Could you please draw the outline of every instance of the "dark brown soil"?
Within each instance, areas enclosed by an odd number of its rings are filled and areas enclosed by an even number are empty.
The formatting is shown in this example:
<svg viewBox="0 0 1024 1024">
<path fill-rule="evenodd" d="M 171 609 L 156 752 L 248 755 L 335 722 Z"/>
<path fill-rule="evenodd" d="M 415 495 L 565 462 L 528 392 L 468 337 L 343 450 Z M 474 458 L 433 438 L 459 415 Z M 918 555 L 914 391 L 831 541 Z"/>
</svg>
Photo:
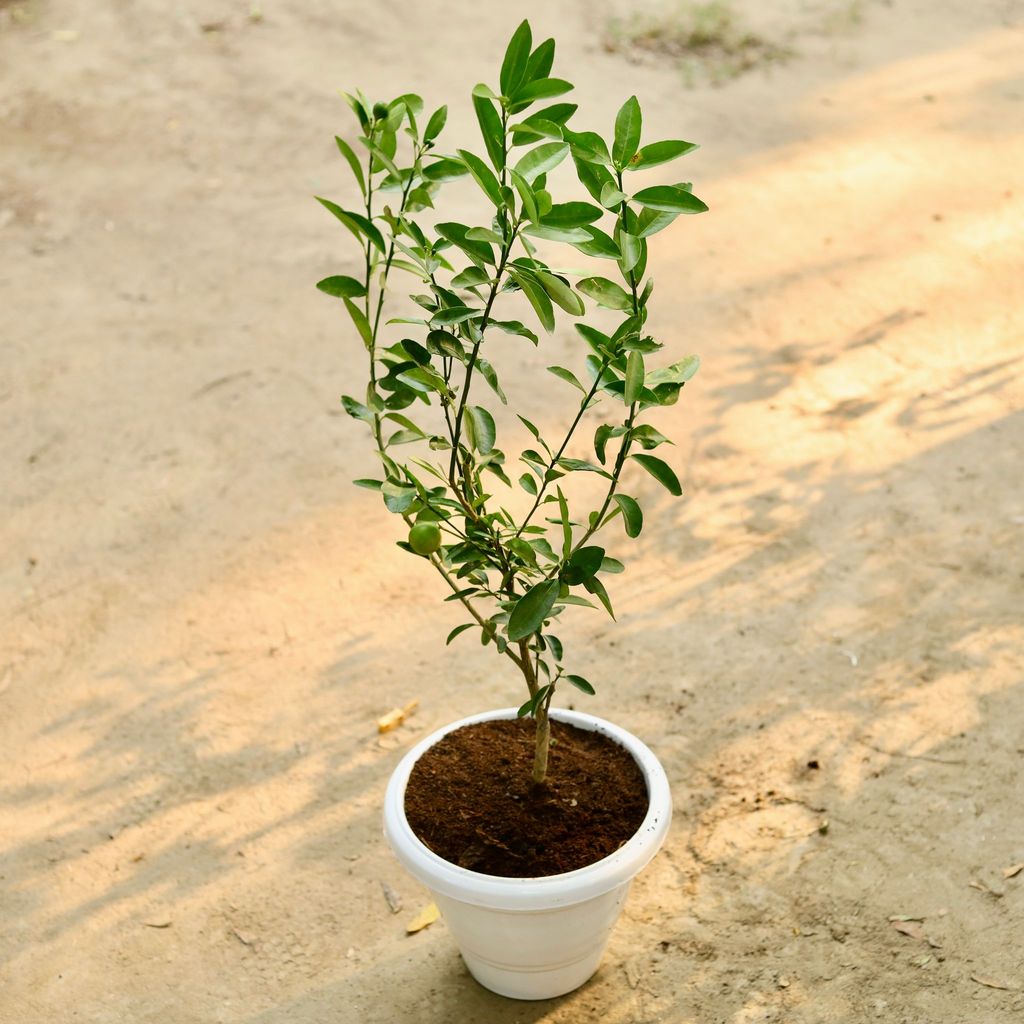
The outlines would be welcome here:
<svg viewBox="0 0 1024 1024">
<path fill-rule="evenodd" d="M 648 795 L 641 771 L 627 750 L 603 735 L 553 721 L 548 777 L 542 786 L 534 787 L 531 779 L 535 722 L 526 719 L 481 722 L 449 733 L 421 757 L 411 773 L 405 796 L 405 815 L 416 834 L 431 850 L 452 863 L 486 874 L 513 877 L 545 876 L 578 869 L 612 854 L 637 831 L 648 809 Z"/>
</svg>

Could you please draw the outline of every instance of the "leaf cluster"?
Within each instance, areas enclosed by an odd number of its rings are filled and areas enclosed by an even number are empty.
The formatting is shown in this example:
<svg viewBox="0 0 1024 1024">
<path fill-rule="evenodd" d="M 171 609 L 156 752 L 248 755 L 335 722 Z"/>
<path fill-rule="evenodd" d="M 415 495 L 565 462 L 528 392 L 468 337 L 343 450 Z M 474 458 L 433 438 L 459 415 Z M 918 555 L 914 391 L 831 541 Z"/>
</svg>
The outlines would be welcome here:
<svg viewBox="0 0 1024 1024">
<path fill-rule="evenodd" d="M 676 472 L 655 450 L 672 442 L 644 418 L 650 411 L 673 404 L 700 364 L 696 356 L 655 366 L 662 344 L 646 331 L 654 282 L 647 274 L 649 239 L 677 219 L 707 210 L 687 181 L 631 188 L 630 174 L 670 163 L 696 148 L 682 139 L 642 143 L 642 112 L 635 95 L 618 110 L 610 138 L 571 126 L 578 106 L 562 99 L 574 85 L 552 74 L 555 40 L 534 43 L 529 22 L 522 22 L 507 47 L 496 85 L 478 84 L 471 92 L 482 149 L 439 148 L 448 110 L 442 106 L 426 117 L 422 98 L 408 93 L 386 103 L 369 101 L 360 91 L 345 97 L 359 124 L 354 145 L 338 136 L 337 145 L 362 197 L 361 209 L 346 209 L 325 197 L 318 200 L 357 240 L 363 269 L 359 276 L 333 275 L 317 283 L 321 291 L 341 301 L 368 353 L 369 373 L 364 395 L 342 397 L 346 413 L 368 425 L 381 466 L 381 478 L 355 481 L 380 493 L 385 509 L 412 524 L 435 522 L 443 534 L 440 548 L 425 555 L 400 542 L 412 554 L 430 559 L 472 619 L 452 630 L 447 642 L 470 630 L 517 664 L 530 692 L 520 714 L 545 712 L 561 679 L 589 694 L 595 689 L 584 677 L 565 672 L 563 645 L 554 631 L 567 606 L 601 607 L 614 616 L 606 581 L 625 567 L 593 538 L 617 518 L 630 539 L 639 536 L 645 523 L 639 501 L 620 487 L 629 467 L 642 468 L 674 495 L 682 494 Z M 551 332 L 563 316 L 572 319 L 580 347 L 577 367 L 547 367 L 572 390 L 567 428 L 553 437 L 520 415 L 528 440 L 523 448 L 499 437 L 493 403 L 509 404 L 496 361 L 511 344 L 539 344 L 539 331 Z M 446 221 L 437 208 L 439 193 L 453 182 L 478 190 L 492 209 L 486 224 Z M 567 245 L 605 269 L 583 276 L 545 261 L 542 242 Z M 605 483 L 603 499 L 581 512 L 571 504 L 571 477 L 593 473 Z M 409 275 L 411 309 L 382 323 L 382 311 L 396 271 Z M 583 192 L 563 196 L 551 187 L 548 176 L 562 163 L 569 163 Z M 566 453 L 587 419 L 593 434 L 591 458 L 571 457 Z M 514 513 L 509 489 L 523 491 L 525 512 Z"/>
</svg>

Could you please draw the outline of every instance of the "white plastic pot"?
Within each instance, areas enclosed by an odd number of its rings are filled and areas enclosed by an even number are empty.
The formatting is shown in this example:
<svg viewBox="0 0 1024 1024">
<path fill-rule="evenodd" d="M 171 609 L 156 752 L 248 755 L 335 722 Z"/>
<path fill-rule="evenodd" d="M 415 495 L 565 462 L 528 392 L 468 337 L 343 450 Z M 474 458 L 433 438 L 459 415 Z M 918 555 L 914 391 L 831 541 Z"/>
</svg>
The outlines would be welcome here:
<svg viewBox="0 0 1024 1024">
<path fill-rule="evenodd" d="M 507 997 L 529 1000 L 552 998 L 566 993 L 585 983 L 598 968 L 611 931 L 623 907 L 633 878 L 649 863 L 664 841 L 671 820 L 671 797 L 665 771 L 647 746 L 617 725 L 584 713 L 552 708 L 552 719 L 606 735 L 628 750 L 644 774 L 650 805 L 639 830 L 621 847 L 606 858 L 574 871 L 544 877 L 510 878 L 479 873 L 448 862 L 428 849 L 412 831 L 404 812 L 405 790 L 412 768 L 424 752 L 452 730 L 481 721 L 514 718 L 517 710 L 511 708 L 475 715 L 450 724 L 427 737 L 406 754 L 391 777 L 385 797 L 384 833 L 394 852 L 406 868 L 431 891 L 471 973 L 485 987 Z"/>
</svg>

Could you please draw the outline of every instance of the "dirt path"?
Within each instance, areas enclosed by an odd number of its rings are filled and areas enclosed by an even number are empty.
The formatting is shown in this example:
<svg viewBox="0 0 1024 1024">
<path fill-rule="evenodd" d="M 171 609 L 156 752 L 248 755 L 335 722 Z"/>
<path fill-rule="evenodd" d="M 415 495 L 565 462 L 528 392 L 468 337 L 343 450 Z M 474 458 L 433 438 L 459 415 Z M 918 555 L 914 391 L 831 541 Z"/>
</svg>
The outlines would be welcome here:
<svg viewBox="0 0 1024 1024">
<path fill-rule="evenodd" d="M 321 1024 L 576 1022 L 1010 1024 L 1024 1015 L 1024 874 L 1004 875 L 1024 860 L 1022 660 L 1024 400 L 1024 9 L 1013 2 L 727 4 L 773 56 L 715 87 L 704 69 L 609 43 L 602 27 L 623 5 L 526 3 L 536 28 L 558 33 L 560 59 L 591 111 L 638 92 L 652 135 L 701 141 L 688 167 L 713 212 L 659 235 L 652 262 L 662 301 L 654 326 L 673 351 L 701 353 L 705 368 L 665 419 L 688 495 L 674 504 L 649 491 L 649 525 L 616 591 L 621 627 L 582 615 L 568 639 L 600 695 L 585 705 L 641 734 L 662 756 L 675 787 L 677 819 L 666 850 L 638 882 L 600 974 L 561 1002 L 520 1005 L 486 994 L 466 974 L 442 923 L 409 938 L 403 926 L 425 899 L 383 848 L 378 811 L 387 774 L 412 739 L 453 718 L 518 699 L 513 680 L 478 645 L 438 649 L 456 619 L 431 578 L 394 547 L 393 523 L 348 482 L 371 468 L 361 432 L 337 408 L 358 350 L 313 280 L 345 269 L 346 242 L 308 197 L 345 194 L 331 133 L 349 130 L 336 87 L 391 95 L 423 83 L 429 101 L 453 100 L 486 75 L 518 16 L 450 2 L 380 6 L 265 1 L 254 18 L 239 4 L 0 1 L 0 881 L 0 1023 Z M 524 355 L 504 376 L 542 420 L 565 392 Z M 408 727 L 377 740 L 375 717 L 415 696 L 422 704 Z M 468 102 L 453 105 L 450 138 L 472 139 Z M 576 360 L 573 338 L 560 332 L 544 362 Z M 381 882 L 405 902 L 392 916 Z"/>
</svg>

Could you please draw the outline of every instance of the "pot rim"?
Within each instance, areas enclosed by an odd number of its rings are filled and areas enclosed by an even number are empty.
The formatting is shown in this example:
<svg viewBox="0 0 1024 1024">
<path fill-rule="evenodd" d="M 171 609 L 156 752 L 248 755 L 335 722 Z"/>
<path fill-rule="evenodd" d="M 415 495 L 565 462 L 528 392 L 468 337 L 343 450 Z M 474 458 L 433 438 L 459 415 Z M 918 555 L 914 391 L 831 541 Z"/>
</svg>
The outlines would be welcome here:
<svg viewBox="0 0 1024 1024">
<path fill-rule="evenodd" d="M 389 780 L 384 800 L 384 834 L 403 866 L 434 892 L 471 904 L 509 911 L 539 911 L 584 902 L 630 882 L 650 861 L 663 843 L 671 819 L 672 803 L 667 777 L 659 761 L 645 744 L 622 727 L 584 712 L 554 708 L 549 712 L 552 719 L 604 734 L 627 749 L 642 771 L 650 800 L 646 814 L 638 830 L 617 851 L 585 867 L 554 875 L 521 878 L 490 875 L 460 867 L 436 855 L 415 835 L 404 813 L 405 790 L 412 768 L 422 754 L 447 734 L 466 725 L 492 720 L 516 718 L 516 708 L 506 708 L 477 714 L 450 723 L 425 737 L 404 755 Z"/>
</svg>

